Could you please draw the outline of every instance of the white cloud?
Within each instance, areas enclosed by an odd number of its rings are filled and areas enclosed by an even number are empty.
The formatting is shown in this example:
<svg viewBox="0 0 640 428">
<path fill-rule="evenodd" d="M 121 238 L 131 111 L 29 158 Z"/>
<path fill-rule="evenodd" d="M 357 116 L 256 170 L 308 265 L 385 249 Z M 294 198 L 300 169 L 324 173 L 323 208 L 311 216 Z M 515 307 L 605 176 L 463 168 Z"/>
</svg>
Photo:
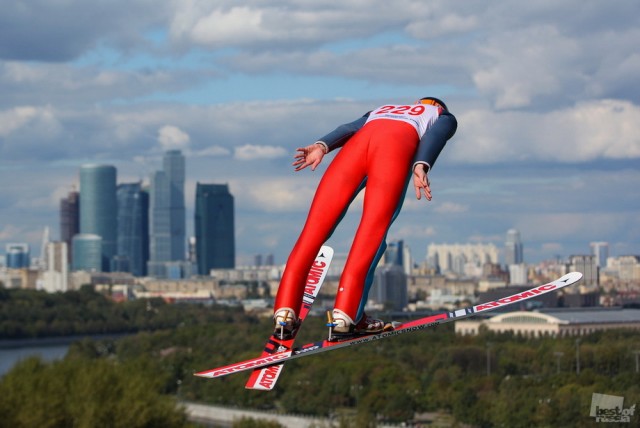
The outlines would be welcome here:
<svg viewBox="0 0 640 428">
<path fill-rule="evenodd" d="M 579 162 L 592 161 L 600 158 L 619 159 L 631 159 L 640 158 L 640 107 L 629 102 L 616 100 L 600 100 L 580 103 L 570 108 L 540 113 L 530 113 L 518 111 L 496 112 L 488 110 L 474 110 L 458 115 L 459 127 L 458 132 L 446 149 L 451 158 L 459 162 L 482 163 L 489 163 L 515 161 Z"/>
<path fill-rule="evenodd" d="M 314 180 L 302 177 L 281 178 L 258 176 L 243 176 L 230 181 L 230 188 L 236 197 L 238 207 L 243 210 L 255 211 L 256 210 L 269 213 L 288 212 L 306 212 L 314 195 L 316 184 Z"/>
<path fill-rule="evenodd" d="M 0 111 L 0 136 L 6 137 L 13 133 L 23 130 L 32 130 L 35 128 L 40 128 L 42 132 L 57 132 L 59 129 L 59 123 L 54 114 L 53 110 L 49 107 L 25 106 L 19 106 L 4 111 Z"/>
<path fill-rule="evenodd" d="M 445 202 L 441 203 L 435 203 L 434 211 L 440 214 L 448 214 L 455 213 L 457 214 L 466 212 L 469 209 L 468 206 L 462 204 L 451 202 Z"/>
<path fill-rule="evenodd" d="M 193 151 L 189 154 L 192 156 L 205 157 L 213 157 L 226 156 L 230 155 L 231 151 L 225 147 L 217 146 L 211 146 L 201 150 Z"/>
<path fill-rule="evenodd" d="M 178 43 L 190 42 L 211 48 L 267 46 L 271 49 L 281 49 L 285 46 L 318 45 L 347 37 L 362 37 L 376 33 L 392 25 L 399 26 L 404 24 L 414 8 L 411 1 L 396 2 L 392 5 L 384 1 L 375 1 L 364 4 L 358 1 L 326 2 L 312 4 L 307 2 L 290 1 L 286 6 L 280 5 L 275 6 L 261 2 L 245 2 L 241 7 L 232 2 L 228 5 L 217 3 L 208 3 L 191 1 L 176 2 L 176 11 L 170 22 L 171 36 Z"/>
<path fill-rule="evenodd" d="M 495 106 L 500 109 L 529 106 L 536 97 L 547 96 L 557 94 L 565 88 L 571 87 L 576 80 L 584 81 L 584 77 L 574 66 L 577 57 L 583 54 L 584 46 L 580 46 L 577 41 L 564 35 L 552 24 L 527 27 L 503 34 L 497 34 L 480 48 L 478 58 L 480 64 L 473 73 L 474 82 L 480 93 L 495 98 Z"/>
<path fill-rule="evenodd" d="M 246 161 L 251 160 L 268 159 L 272 159 L 284 157 L 288 155 L 288 151 L 281 147 L 252 145 L 253 144 L 247 144 L 235 149 L 234 157 L 239 160 Z"/>
<path fill-rule="evenodd" d="M 172 150 L 184 150 L 188 149 L 190 141 L 190 136 L 179 128 L 175 126 L 165 125 L 158 130 L 158 141 L 163 151 Z"/>
</svg>

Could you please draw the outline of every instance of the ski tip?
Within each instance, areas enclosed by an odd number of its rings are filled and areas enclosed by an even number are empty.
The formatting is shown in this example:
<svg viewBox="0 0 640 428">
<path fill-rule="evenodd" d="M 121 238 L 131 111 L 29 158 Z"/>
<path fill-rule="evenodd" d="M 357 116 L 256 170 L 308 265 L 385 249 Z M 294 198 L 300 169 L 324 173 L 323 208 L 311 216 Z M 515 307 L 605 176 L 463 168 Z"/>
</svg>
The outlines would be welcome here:
<svg viewBox="0 0 640 428">
<path fill-rule="evenodd" d="M 332 258 L 334 253 L 334 251 L 332 247 L 325 245 L 323 245 L 320 250 L 319 255 L 320 257 L 327 258 Z"/>
<path fill-rule="evenodd" d="M 572 284 L 577 282 L 583 278 L 583 274 L 580 272 L 575 271 L 567 274 L 563 276 L 554 282 L 563 283 L 567 285 Z"/>
</svg>

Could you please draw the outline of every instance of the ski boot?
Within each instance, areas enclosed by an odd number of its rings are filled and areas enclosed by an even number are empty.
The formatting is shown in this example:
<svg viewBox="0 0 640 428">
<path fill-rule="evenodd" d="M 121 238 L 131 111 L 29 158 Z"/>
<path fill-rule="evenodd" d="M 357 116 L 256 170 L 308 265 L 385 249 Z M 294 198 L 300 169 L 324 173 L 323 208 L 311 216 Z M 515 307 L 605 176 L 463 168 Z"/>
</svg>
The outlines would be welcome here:
<svg viewBox="0 0 640 428">
<path fill-rule="evenodd" d="M 275 311 L 274 318 L 274 322 L 275 326 L 273 336 L 281 340 L 287 340 L 293 338 L 299 325 L 299 322 L 294 311 L 289 308 L 282 308 Z"/>
<path fill-rule="evenodd" d="M 327 312 L 329 332 L 329 341 L 339 340 L 343 340 L 359 336 L 375 334 L 394 329 L 392 325 L 383 321 L 369 316 L 365 312 L 357 323 L 342 311 L 334 308 L 333 312 Z"/>
</svg>

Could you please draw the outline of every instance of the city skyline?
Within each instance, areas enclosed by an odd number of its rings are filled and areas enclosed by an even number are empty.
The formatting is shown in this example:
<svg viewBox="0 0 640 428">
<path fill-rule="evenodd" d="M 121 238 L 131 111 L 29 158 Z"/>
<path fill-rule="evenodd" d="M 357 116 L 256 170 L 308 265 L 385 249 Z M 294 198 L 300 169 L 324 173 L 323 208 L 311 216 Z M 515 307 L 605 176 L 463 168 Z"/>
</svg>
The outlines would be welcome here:
<svg viewBox="0 0 640 428">
<path fill-rule="evenodd" d="M 443 99 L 458 119 L 458 131 L 444 149 L 430 175 L 433 201 L 415 200 L 411 191 L 387 238 L 404 241 L 419 261 L 430 243 L 491 243 L 503 248 L 505 230 L 520 230 L 526 262 L 590 253 L 590 242 L 608 242 L 609 256 L 640 254 L 640 140 L 640 96 L 636 42 L 640 4 L 634 0 L 620 0 L 614 8 L 596 0 L 555 2 L 534 0 L 515 10 L 505 3 L 482 1 L 473 3 L 372 0 L 371 8 L 350 0 L 310 5 L 288 1 L 285 7 L 250 0 L 240 5 L 224 2 L 118 1 L 98 5 L 90 2 L 41 0 L 35 9 L 9 3 L 2 12 L 0 31 L 0 181 L 8 184 L 0 188 L 0 248 L 10 242 L 27 242 L 37 257 L 45 227 L 57 237 L 59 201 L 78 185 L 77 169 L 85 163 L 116 164 L 120 182 L 139 182 L 156 170 L 167 150 L 182 150 L 189 170 L 185 177 L 187 236 L 193 236 L 194 195 L 197 182 L 226 183 L 235 197 L 238 264 L 250 264 L 255 254 L 273 254 L 277 263 L 284 263 L 302 226 L 316 186 L 333 153 L 314 171 L 292 172 L 291 163 L 296 149 L 385 103 L 410 103 L 427 95 Z M 360 196 L 329 242 L 338 252 L 347 252 L 360 214 Z M 100 25 L 90 25 L 77 16 L 100 16 Z"/>
<path fill-rule="evenodd" d="M 142 192 L 142 188 L 149 189 L 160 174 L 164 187 L 168 188 L 164 170 L 158 170 L 153 172 L 150 177 L 145 180 L 143 179 L 136 183 L 126 183 L 116 182 L 117 170 L 117 166 L 109 165 L 88 164 L 80 167 L 80 184 L 82 181 L 83 169 L 86 175 L 87 169 L 91 174 L 108 175 L 109 186 L 115 184 L 118 193 L 122 187 L 134 186 Z M 505 230 L 506 240 L 503 239 L 502 245 L 489 242 L 488 245 L 496 245 L 496 253 L 501 255 L 492 257 L 492 262 L 499 262 L 507 266 L 511 263 L 508 261 L 512 258 L 517 262 L 523 262 L 523 243 L 520 237 L 520 232 L 515 229 Z M 573 256 L 580 255 L 594 255 L 598 260 L 598 266 L 605 266 L 604 262 L 609 254 L 609 243 L 604 241 L 588 242 L 585 247 L 585 251 L 580 251 L 568 254 L 555 254 L 545 260 L 561 259 L 567 260 Z M 67 224 L 70 220 L 65 217 L 69 215 L 69 204 L 78 204 L 79 192 L 72 190 L 68 195 L 60 200 L 59 222 L 60 226 L 60 240 L 66 242 L 63 231 L 68 227 L 72 230 L 74 229 Z M 471 242 L 442 243 L 428 242 L 424 258 L 413 258 L 414 261 L 430 263 L 429 258 L 429 247 L 434 246 L 482 246 L 485 244 Z M 169 170 L 176 169 L 176 166 L 171 166 L 171 157 L 174 156 L 182 157 L 180 150 L 169 150 L 164 154 L 163 163 L 163 167 Z M 193 220 L 193 216 L 189 216 L 186 221 L 187 228 L 194 231 L 188 236 L 196 238 L 195 223 Z M 187 168 L 183 163 L 185 159 L 180 159 L 178 168 L 180 177 L 186 174 Z M 229 184 L 211 184 L 205 186 L 212 186 L 216 188 L 225 188 L 228 193 Z M 89 233 L 79 237 L 84 243 L 91 239 L 93 234 Z M 188 240 L 185 234 L 183 241 L 178 241 L 177 246 L 179 249 L 183 245 L 178 242 L 184 242 L 184 247 L 188 246 Z M 386 240 L 391 245 L 403 244 L 403 239 L 399 240 Z M 202 184 L 197 182 L 193 200 L 196 201 L 198 189 Z M 177 198 L 184 198 L 188 201 L 184 194 L 185 192 L 181 191 Z M 183 260 L 186 260 L 188 255 L 186 250 L 182 253 Z M 255 261 L 256 254 L 246 257 L 247 260 L 251 259 Z M 283 260 L 275 264 L 284 264 L 285 260 Z M 342 252 L 346 254 L 348 249 L 346 247 Z M 539 262 L 544 260 L 535 260 L 532 264 Z M 74 218 L 75 222 L 80 223 L 78 218 Z M 619 254 L 619 256 L 630 255 L 632 254 Z M 406 246 L 409 252 L 412 247 Z M 95 183 L 92 183 L 92 187 L 96 187 Z M 42 233 L 49 233 L 47 229 Z M 606 255 L 603 261 L 602 254 Z M 71 188 L 76 189 L 75 184 Z M 177 247 L 174 241 L 173 247 Z M 21 243 L 18 245 L 29 245 Z M 29 246 L 29 254 L 33 253 L 31 252 Z M 69 245 L 70 249 L 74 246 Z M 97 210 L 94 207 L 92 211 Z M 92 192 L 96 190 L 92 188 Z M 59 241 L 55 239 L 51 241 Z M 500 260 L 496 260 L 499 256 Z M 508 255 L 513 252 L 513 255 Z"/>
</svg>

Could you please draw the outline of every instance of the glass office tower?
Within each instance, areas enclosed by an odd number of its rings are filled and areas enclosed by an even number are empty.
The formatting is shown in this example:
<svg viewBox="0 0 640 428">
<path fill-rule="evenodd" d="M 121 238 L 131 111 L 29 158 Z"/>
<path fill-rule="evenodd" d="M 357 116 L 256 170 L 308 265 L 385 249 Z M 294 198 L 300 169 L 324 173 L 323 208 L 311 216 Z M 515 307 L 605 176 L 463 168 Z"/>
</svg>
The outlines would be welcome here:
<svg viewBox="0 0 640 428">
<path fill-rule="evenodd" d="M 7 268 L 15 269 L 30 268 L 30 249 L 28 244 L 24 243 L 12 243 L 6 245 L 6 249 L 5 262 Z"/>
<path fill-rule="evenodd" d="M 167 270 L 171 262 L 186 261 L 186 215 L 184 191 L 185 175 L 185 159 L 179 150 L 166 151 L 163 161 L 163 170 L 154 172 L 151 177 L 150 196 L 150 253 L 148 267 L 148 275 L 164 279 L 168 275 Z"/>
<path fill-rule="evenodd" d="M 136 276 L 145 276 L 147 271 L 147 262 L 149 258 L 149 194 L 142 189 L 141 183 L 124 183 L 117 186 L 117 199 L 118 203 L 117 220 L 118 233 L 117 238 L 117 255 L 115 259 L 114 271 L 129 272 Z"/>
<path fill-rule="evenodd" d="M 230 193 L 227 185 L 197 183 L 196 192 L 195 223 L 196 245 L 196 256 L 199 275 L 208 275 L 211 269 L 222 268 L 235 268 L 234 208 L 234 198 Z"/>
<path fill-rule="evenodd" d="M 116 188 L 116 167 L 109 165 L 99 165 L 91 164 L 82 166 L 80 170 L 80 234 L 93 234 L 101 237 L 102 247 L 102 271 L 110 272 L 112 259 L 116 255 L 117 237 L 117 211 Z M 74 249 L 73 256 L 78 253 Z"/>
<path fill-rule="evenodd" d="M 73 237 L 73 255 L 72 270 L 79 270 L 91 272 L 101 272 L 103 267 L 103 251 L 102 238 L 95 234 L 78 234 Z"/>
</svg>

